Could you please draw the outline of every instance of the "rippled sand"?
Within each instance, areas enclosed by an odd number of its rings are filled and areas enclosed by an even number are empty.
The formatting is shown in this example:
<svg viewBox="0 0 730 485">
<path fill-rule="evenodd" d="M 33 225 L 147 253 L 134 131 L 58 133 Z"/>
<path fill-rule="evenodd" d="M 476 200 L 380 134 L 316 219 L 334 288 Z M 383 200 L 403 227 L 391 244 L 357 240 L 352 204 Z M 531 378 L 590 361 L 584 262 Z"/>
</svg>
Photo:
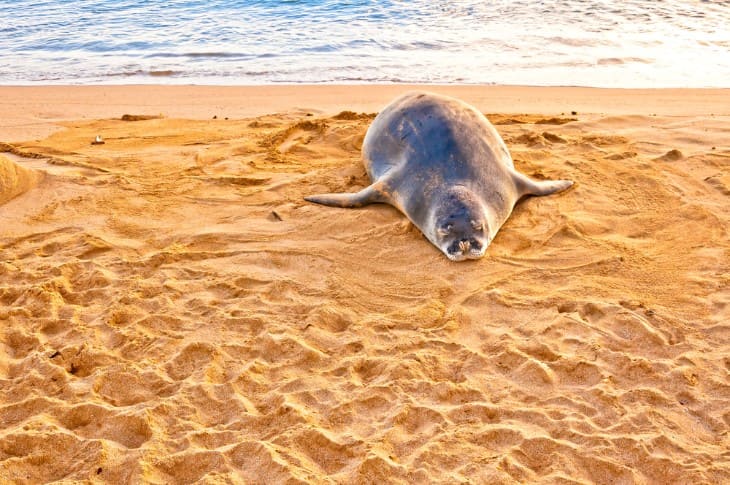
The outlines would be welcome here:
<svg viewBox="0 0 730 485">
<path fill-rule="evenodd" d="M 397 210 L 385 205 L 347 211 L 304 203 L 303 196 L 324 191 L 355 191 L 368 184 L 358 152 L 372 114 L 348 112 L 332 115 L 300 109 L 246 119 L 119 119 L 72 121 L 45 139 L 1 145 L 0 180 L 0 480 L 27 484 L 59 480 L 86 480 L 113 483 L 527 483 L 720 483 L 729 482 L 730 372 L 730 119 L 729 115 L 665 116 L 564 113 L 529 114 L 530 105 L 518 105 L 512 113 L 490 114 L 522 171 L 535 177 L 575 179 L 576 187 L 560 195 L 523 200 L 480 262 L 448 262 Z M 106 144 L 89 144 L 99 134 Z"/>
</svg>

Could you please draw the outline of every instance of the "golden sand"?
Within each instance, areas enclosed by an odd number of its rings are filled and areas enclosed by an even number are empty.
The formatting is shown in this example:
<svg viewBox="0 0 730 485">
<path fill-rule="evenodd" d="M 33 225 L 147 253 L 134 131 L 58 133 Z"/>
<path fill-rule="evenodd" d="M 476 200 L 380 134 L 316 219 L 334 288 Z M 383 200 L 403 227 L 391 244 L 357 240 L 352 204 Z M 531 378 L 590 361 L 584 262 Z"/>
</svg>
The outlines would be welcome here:
<svg viewBox="0 0 730 485">
<path fill-rule="evenodd" d="M 59 480 L 118 483 L 730 483 L 730 93 L 594 91 L 563 91 L 561 104 L 550 89 L 471 87 L 461 93 L 489 115 L 508 145 L 519 170 L 533 177 L 573 179 L 577 185 L 563 194 L 521 201 L 481 261 L 450 263 L 394 208 L 382 205 L 349 211 L 304 203 L 306 194 L 358 190 L 368 184 L 358 153 L 373 112 L 406 87 L 273 87 L 218 91 L 227 105 L 205 105 L 216 88 L 185 88 L 201 97 L 168 101 L 154 88 L 117 88 L 127 102 L 97 104 L 99 88 L 72 88 L 61 100 L 60 89 L 2 88 L 5 124 L 0 133 L 0 255 L 0 482 L 31 484 Z M 75 108 L 57 110 L 48 98 Z M 106 143 L 91 145 L 98 134 Z"/>
<path fill-rule="evenodd" d="M 6 157 L 0 155 L 0 206 L 11 199 L 20 195 L 36 186 L 39 181 L 43 176 L 43 172 L 28 169 L 14 163 Z M 12 150 L 12 146 L 0 144 L 0 150 Z"/>
</svg>

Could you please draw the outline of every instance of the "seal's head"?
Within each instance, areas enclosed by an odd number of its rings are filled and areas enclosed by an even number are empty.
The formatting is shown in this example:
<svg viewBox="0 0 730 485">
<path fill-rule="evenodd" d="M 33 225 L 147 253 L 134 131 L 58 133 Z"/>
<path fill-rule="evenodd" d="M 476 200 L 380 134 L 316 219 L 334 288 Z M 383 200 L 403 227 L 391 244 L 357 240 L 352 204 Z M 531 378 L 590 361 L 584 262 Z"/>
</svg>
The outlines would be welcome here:
<svg viewBox="0 0 730 485">
<path fill-rule="evenodd" d="M 463 187 L 457 187 L 449 191 L 444 199 L 436 207 L 431 218 L 434 234 L 429 238 L 451 261 L 462 261 L 468 259 L 477 259 L 483 256 L 491 240 L 488 223 L 484 207 L 472 193 Z"/>
</svg>

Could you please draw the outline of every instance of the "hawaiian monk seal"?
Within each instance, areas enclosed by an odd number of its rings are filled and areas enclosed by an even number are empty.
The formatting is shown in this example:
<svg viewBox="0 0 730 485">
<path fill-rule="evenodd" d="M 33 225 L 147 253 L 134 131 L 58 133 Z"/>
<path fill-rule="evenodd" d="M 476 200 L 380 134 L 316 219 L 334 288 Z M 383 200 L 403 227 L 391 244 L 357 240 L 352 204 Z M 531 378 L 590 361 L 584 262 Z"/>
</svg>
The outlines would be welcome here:
<svg viewBox="0 0 730 485">
<path fill-rule="evenodd" d="M 427 93 L 410 93 L 398 98 L 379 113 L 367 131 L 362 147 L 363 163 L 373 184 L 357 193 L 324 194 L 305 197 L 308 201 L 336 207 L 359 207 L 372 203 L 388 203 L 403 212 L 435 246 L 453 261 L 480 258 L 512 211 L 518 200 L 527 195 L 547 195 L 567 189 L 574 183 L 568 180 L 536 181 L 516 171 L 507 147 L 491 123 L 474 107 L 451 97 Z"/>
</svg>

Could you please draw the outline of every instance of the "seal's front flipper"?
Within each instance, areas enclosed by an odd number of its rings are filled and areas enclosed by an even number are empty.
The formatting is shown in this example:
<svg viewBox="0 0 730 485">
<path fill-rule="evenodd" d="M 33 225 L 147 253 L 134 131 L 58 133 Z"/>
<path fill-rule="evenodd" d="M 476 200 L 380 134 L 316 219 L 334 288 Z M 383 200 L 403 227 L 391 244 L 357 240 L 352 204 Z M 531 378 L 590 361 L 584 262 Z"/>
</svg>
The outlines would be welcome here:
<svg viewBox="0 0 730 485">
<path fill-rule="evenodd" d="M 307 201 L 334 207 L 351 208 L 355 208 L 374 203 L 388 203 L 389 199 L 385 195 L 382 190 L 382 184 L 378 183 L 370 186 L 356 193 L 322 194 L 304 197 Z"/>
<path fill-rule="evenodd" d="M 573 185 L 573 181 L 567 180 L 555 180 L 537 181 L 529 178 L 519 173 L 515 173 L 515 182 L 519 191 L 522 196 L 527 195 L 543 196 L 563 191 L 567 189 Z"/>
</svg>

